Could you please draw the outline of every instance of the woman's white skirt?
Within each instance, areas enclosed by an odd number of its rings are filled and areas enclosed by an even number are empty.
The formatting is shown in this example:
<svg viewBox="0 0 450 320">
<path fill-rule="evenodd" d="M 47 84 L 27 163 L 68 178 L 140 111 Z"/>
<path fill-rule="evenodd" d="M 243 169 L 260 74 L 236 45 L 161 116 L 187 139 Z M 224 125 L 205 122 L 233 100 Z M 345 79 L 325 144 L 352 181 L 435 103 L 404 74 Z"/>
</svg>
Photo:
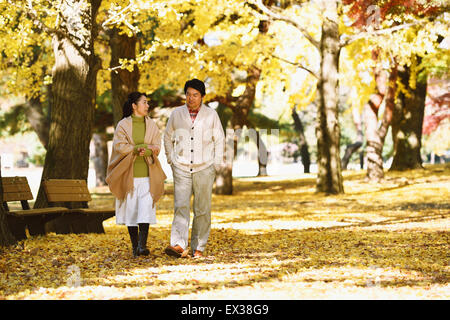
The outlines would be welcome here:
<svg viewBox="0 0 450 320">
<path fill-rule="evenodd" d="M 156 224 L 156 206 L 152 209 L 153 201 L 150 191 L 150 182 L 149 177 L 141 177 L 137 178 L 134 178 L 134 190 L 129 193 L 124 201 L 116 200 L 116 224 L 130 226 L 138 226 L 139 223 L 143 223 Z"/>
</svg>

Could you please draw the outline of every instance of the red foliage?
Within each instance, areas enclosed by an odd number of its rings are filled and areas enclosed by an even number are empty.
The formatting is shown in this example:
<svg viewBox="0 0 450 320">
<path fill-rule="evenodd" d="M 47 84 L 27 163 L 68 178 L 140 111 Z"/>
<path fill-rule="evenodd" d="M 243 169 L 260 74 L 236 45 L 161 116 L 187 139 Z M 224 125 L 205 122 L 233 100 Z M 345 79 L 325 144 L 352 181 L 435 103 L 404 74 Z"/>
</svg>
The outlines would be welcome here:
<svg viewBox="0 0 450 320">
<path fill-rule="evenodd" d="M 429 134 L 435 130 L 436 130 L 442 120 L 450 117 L 450 80 L 430 80 L 427 87 L 427 96 L 425 104 L 425 110 L 422 134 Z"/>
<path fill-rule="evenodd" d="M 433 16 L 446 9 L 438 6 L 424 5 L 416 0 L 389 0 L 385 1 L 375 0 L 343 0 L 344 5 L 350 5 L 350 9 L 348 15 L 355 20 L 352 26 L 358 27 L 362 27 L 373 23 L 374 19 L 379 18 L 374 15 L 379 15 L 380 23 L 384 20 L 388 14 L 394 14 L 398 15 L 405 14 L 413 14 L 417 16 Z"/>
</svg>

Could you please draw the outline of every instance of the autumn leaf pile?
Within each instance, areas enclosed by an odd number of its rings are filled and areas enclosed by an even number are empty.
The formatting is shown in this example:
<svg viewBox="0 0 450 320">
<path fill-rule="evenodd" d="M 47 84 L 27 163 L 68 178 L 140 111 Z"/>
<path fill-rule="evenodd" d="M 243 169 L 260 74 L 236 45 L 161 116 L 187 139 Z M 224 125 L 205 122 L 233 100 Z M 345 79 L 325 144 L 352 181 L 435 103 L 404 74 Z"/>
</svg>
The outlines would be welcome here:
<svg viewBox="0 0 450 320">
<path fill-rule="evenodd" d="M 81 234 L 59 235 L 53 233 L 25 240 L 12 247 L 0 249 L 0 299 L 358 299 L 450 299 L 449 235 L 450 209 L 450 167 L 441 165 L 419 170 L 397 173 L 387 172 L 384 183 L 369 183 L 364 180 L 364 173 L 345 172 L 345 195 L 327 196 L 315 193 L 314 175 L 299 175 L 295 177 L 269 177 L 236 179 L 234 196 L 213 196 L 212 228 L 205 259 L 177 259 L 166 256 L 163 251 L 169 240 L 173 206 L 172 185 L 167 185 L 168 193 L 159 204 L 157 212 L 158 224 L 150 227 L 148 246 L 151 251 L 151 256 L 132 258 L 126 226 L 116 226 L 114 218 L 104 221 L 105 234 Z M 110 194 L 96 192 L 91 206 L 112 206 L 113 200 Z"/>
</svg>

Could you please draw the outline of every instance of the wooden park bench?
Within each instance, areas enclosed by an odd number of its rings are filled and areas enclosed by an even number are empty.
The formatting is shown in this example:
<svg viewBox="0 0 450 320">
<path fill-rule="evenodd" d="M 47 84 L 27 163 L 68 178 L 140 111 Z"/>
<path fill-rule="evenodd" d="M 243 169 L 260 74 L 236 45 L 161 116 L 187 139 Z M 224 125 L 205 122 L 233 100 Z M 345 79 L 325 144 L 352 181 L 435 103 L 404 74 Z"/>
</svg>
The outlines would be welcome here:
<svg viewBox="0 0 450 320">
<path fill-rule="evenodd" d="M 62 207 L 43 208 L 37 209 L 31 209 L 27 200 L 32 200 L 33 196 L 26 177 L 2 177 L 3 201 L 3 206 L 7 214 L 8 225 L 13 236 L 18 240 L 27 239 L 26 232 L 27 227 L 30 235 L 45 235 L 45 224 L 50 221 L 59 217 L 64 214 L 69 212 L 68 208 Z M 14 201 L 21 201 L 22 210 L 11 210 L 6 202 L 11 202 Z"/>
<path fill-rule="evenodd" d="M 55 206 L 65 207 L 69 209 L 70 214 L 66 214 L 52 221 L 54 231 L 58 233 L 104 233 L 103 221 L 112 217 L 115 215 L 115 209 L 104 209 L 88 208 L 88 202 L 92 200 L 85 180 L 67 179 L 48 179 L 43 181 L 44 190 L 50 207 Z"/>
</svg>

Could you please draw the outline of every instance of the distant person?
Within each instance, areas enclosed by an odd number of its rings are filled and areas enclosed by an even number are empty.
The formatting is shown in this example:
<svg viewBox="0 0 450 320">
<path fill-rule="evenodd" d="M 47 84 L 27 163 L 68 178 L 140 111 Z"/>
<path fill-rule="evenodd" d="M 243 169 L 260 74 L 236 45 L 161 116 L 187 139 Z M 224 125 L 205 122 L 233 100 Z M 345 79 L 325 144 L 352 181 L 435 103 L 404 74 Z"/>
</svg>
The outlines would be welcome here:
<svg viewBox="0 0 450 320">
<path fill-rule="evenodd" d="M 167 160 L 173 170 L 174 188 L 174 217 L 172 222 L 170 244 L 165 250 L 166 255 L 177 257 L 185 257 L 188 253 L 188 238 L 190 218 L 190 200 L 192 193 L 194 197 L 193 207 L 194 215 L 191 236 L 191 250 L 194 258 L 202 257 L 207 244 L 211 228 L 211 204 L 212 190 L 216 172 L 216 166 L 223 162 L 224 140 L 224 134 L 221 122 L 216 111 L 202 103 L 205 95 L 205 86 L 203 82 L 197 79 L 193 79 L 186 82 L 184 89 L 186 96 L 186 104 L 173 110 L 167 124 L 164 136 L 164 143 Z"/>
<path fill-rule="evenodd" d="M 111 158 L 108 165 L 106 181 L 111 191 L 116 198 L 116 224 L 127 226 L 132 246 L 132 253 L 134 257 L 142 255 L 149 255 L 147 243 L 149 224 L 156 224 L 156 209 L 155 204 L 160 198 L 164 191 L 164 181 L 166 177 L 157 158 L 161 147 L 161 137 L 158 126 L 148 115 L 149 107 L 145 93 L 133 92 L 129 96 L 123 107 L 123 118 L 118 123 L 114 135 Z"/>
</svg>

